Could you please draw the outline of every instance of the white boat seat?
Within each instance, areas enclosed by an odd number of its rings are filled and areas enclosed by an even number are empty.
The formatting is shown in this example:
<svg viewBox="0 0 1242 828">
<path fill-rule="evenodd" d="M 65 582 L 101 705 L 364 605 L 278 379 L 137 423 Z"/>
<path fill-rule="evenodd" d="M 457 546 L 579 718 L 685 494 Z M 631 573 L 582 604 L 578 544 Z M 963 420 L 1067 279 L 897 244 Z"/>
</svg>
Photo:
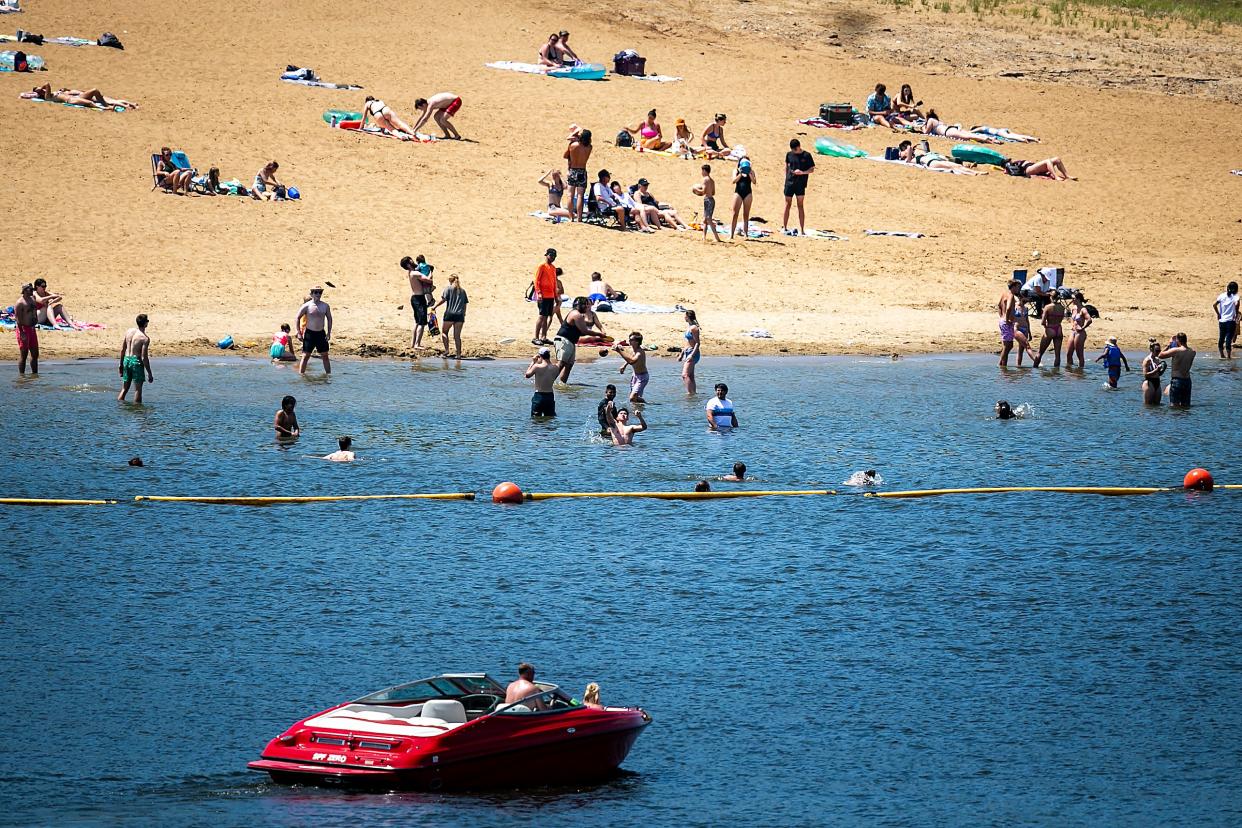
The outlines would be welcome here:
<svg viewBox="0 0 1242 828">
<path fill-rule="evenodd" d="M 448 723 L 463 723 L 467 722 L 465 707 L 460 701 L 449 699 L 432 699 L 423 703 L 422 710 L 423 717 L 441 719 Z"/>
</svg>

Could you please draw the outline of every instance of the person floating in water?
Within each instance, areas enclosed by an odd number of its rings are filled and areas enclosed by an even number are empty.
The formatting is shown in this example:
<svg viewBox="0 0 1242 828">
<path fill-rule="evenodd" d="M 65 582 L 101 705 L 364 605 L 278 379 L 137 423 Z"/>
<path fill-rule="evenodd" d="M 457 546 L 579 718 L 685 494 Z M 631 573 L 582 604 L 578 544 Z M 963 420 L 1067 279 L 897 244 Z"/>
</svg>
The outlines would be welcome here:
<svg viewBox="0 0 1242 828">
<path fill-rule="evenodd" d="M 627 408 L 622 408 L 617 411 L 616 415 L 609 418 L 609 428 L 615 446 L 632 445 L 634 434 L 647 430 L 647 425 L 641 412 L 637 410 L 634 415 L 637 420 L 637 425 L 630 425 L 630 414 Z"/>
<path fill-rule="evenodd" d="M 1116 389 L 1123 363 L 1127 373 L 1131 370 L 1124 354 L 1118 346 L 1116 336 L 1108 338 L 1104 351 L 1096 358 L 1096 362 L 1105 362 L 1108 372 L 1108 386 Z"/>
<path fill-rule="evenodd" d="M 1004 400 L 996 402 L 995 409 L 996 418 L 1002 420 L 1007 420 L 1015 418 L 1015 414 L 1009 402 Z"/>
<path fill-rule="evenodd" d="M 746 480 L 746 474 L 747 468 L 744 462 L 734 462 L 731 474 L 723 476 L 719 479 L 726 482 L 742 482 Z"/>
<path fill-rule="evenodd" d="M 335 462 L 353 462 L 356 458 L 355 452 L 352 449 L 352 438 L 348 436 L 343 436 L 338 438 L 338 451 L 329 454 L 323 457 L 323 459 Z"/>
<path fill-rule="evenodd" d="M 282 398 L 281 407 L 276 413 L 274 419 L 274 427 L 277 440 L 284 442 L 295 441 L 300 435 L 300 430 L 295 412 L 296 400 L 293 395 L 287 395 Z"/>
</svg>

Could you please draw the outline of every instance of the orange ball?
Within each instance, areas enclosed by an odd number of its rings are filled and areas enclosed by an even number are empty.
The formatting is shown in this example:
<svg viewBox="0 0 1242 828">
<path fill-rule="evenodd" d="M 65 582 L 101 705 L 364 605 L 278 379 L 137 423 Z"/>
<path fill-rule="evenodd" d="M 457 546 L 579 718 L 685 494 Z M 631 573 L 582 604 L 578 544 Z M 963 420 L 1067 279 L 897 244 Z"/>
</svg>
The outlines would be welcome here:
<svg viewBox="0 0 1242 828">
<path fill-rule="evenodd" d="M 524 495 L 520 488 L 514 483 L 510 482 L 502 482 L 495 487 L 492 495 L 493 503 L 518 504 L 524 502 Z"/>
<path fill-rule="evenodd" d="M 1185 490 L 1192 490 L 1208 492 L 1212 491 L 1214 485 L 1214 481 L 1211 474 L 1208 470 L 1201 468 L 1191 469 L 1185 476 L 1183 484 Z"/>
</svg>

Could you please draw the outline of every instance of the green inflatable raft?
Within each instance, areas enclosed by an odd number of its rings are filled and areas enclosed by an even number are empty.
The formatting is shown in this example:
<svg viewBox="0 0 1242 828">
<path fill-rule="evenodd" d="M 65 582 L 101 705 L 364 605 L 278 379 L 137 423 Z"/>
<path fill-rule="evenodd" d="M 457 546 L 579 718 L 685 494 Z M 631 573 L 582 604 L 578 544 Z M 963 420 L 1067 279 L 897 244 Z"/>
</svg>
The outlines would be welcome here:
<svg viewBox="0 0 1242 828">
<path fill-rule="evenodd" d="M 996 150 L 988 147 L 968 145 L 957 145 L 952 148 L 951 153 L 952 159 L 960 163 L 967 163 L 984 164 L 1003 167 L 1007 158 Z"/>
<path fill-rule="evenodd" d="M 815 144 L 815 149 L 818 154 L 835 157 L 848 158 L 866 157 L 867 153 L 863 150 L 848 144 L 840 144 L 826 137 L 821 137 L 816 139 Z"/>
</svg>

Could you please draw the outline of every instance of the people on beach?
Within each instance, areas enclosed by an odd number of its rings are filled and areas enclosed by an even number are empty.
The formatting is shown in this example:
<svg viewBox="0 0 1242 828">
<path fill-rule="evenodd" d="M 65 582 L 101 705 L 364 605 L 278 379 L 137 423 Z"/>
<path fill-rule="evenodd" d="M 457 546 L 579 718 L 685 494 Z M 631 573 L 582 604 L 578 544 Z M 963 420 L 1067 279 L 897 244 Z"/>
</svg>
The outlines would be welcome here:
<svg viewBox="0 0 1242 828">
<path fill-rule="evenodd" d="M 1037 365 L 1037 360 L 1030 348 L 1032 337 L 1030 326 L 1030 312 L 1027 298 L 1020 293 L 1015 298 L 1013 309 L 1015 341 L 1019 343 L 1016 362 L 1018 367 L 1023 367 L 1023 356 L 1031 356 L 1033 365 Z"/>
<path fill-rule="evenodd" d="M 278 441 L 292 441 L 300 438 L 300 429 L 295 412 L 296 398 L 291 395 L 287 395 L 282 398 L 280 409 L 274 415 L 274 430 Z"/>
<path fill-rule="evenodd" d="M 1218 321 L 1219 332 L 1218 347 L 1220 358 L 1232 358 L 1233 344 L 1236 338 L 1239 314 L 1239 306 L 1238 285 L 1237 281 L 1231 281 L 1227 286 L 1225 291 L 1219 295 L 1213 305 Z"/>
<path fill-rule="evenodd" d="M 1142 363 L 1142 369 L 1144 376 L 1142 387 L 1144 402 L 1149 405 L 1160 405 L 1162 398 L 1161 377 L 1169 365 L 1160 358 L 1161 346 L 1155 338 L 1149 338 L 1149 351 Z"/>
<path fill-rule="evenodd" d="M 165 146 L 161 148 L 159 158 L 156 164 L 156 183 L 155 187 L 164 189 L 171 193 L 175 194 L 180 190 L 182 194 L 188 194 L 194 173 L 193 169 L 181 169 L 173 162 L 171 149 Z"/>
<path fill-rule="evenodd" d="M 604 398 L 597 404 L 597 417 L 600 427 L 600 435 L 607 438 L 611 436 L 610 423 L 610 417 L 615 418 L 616 412 L 615 399 L 617 391 L 616 386 L 608 383 L 605 388 Z"/>
<path fill-rule="evenodd" d="M 356 458 L 355 453 L 352 449 L 352 438 L 348 436 L 342 436 L 338 438 L 338 450 L 329 454 L 324 456 L 322 459 L 334 462 L 353 462 Z"/>
<path fill-rule="evenodd" d="M 946 124 L 940 121 L 935 110 L 929 110 L 921 128 L 922 132 L 929 135 L 945 137 L 961 140 L 968 140 L 988 144 L 997 144 L 1002 143 L 1001 139 L 984 133 L 975 132 L 963 128 L 961 124 Z"/>
<path fill-rule="evenodd" d="M 466 291 L 460 284 L 458 276 L 451 274 L 448 278 L 448 286 L 443 290 L 440 301 L 431 310 L 444 306 L 442 336 L 444 354 L 446 358 L 460 359 L 462 354 L 461 334 L 465 319 L 466 308 L 469 300 Z M 450 334 L 452 337 L 455 350 L 451 357 L 449 351 Z"/>
<path fill-rule="evenodd" d="M 321 299 L 325 288 L 317 284 L 310 291 L 310 297 L 299 309 L 295 317 L 295 325 L 302 343 L 302 356 L 299 366 L 299 374 L 304 374 L 313 353 L 317 353 L 322 361 L 325 373 L 331 374 L 331 365 L 329 355 L 329 343 L 331 338 L 333 321 L 330 306 Z"/>
<path fill-rule="evenodd" d="M 1043 309 L 1040 320 L 1043 327 L 1038 356 L 1035 362 L 1036 367 L 1041 364 L 1043 357 L 1049 346 L 1053 346 L 1054 358 L 1054 367 L 1059 367 L 1061 363 L 1063 340 L 1063 323 L 1066 313 L 1065 309 L 1058 295 L 1052 294 L 1047 305 Z"/>
<path fill-rule="evenodd" d="M 590 283 L 588 289 L 588 297 L 592 302 L 615 301 L 624 301 L 626 295 L 614 289 L 608 282 L 607 283 L 599 272 L 593 272 L 590 277 Z"/>
<path fill-rule="evenodd" d="M 537 182 L 547 190 L 547 206 L 546 210 L 549 216 L 556 218 L 572 219 L 573 215 L 570 211 L 562 206 L 562 200 L 566 187 L 560 171 L 556 169 L 550 169 Z"/>
<path fill-rule="evenodd" d="M 725 139 L 725 126 L 727 122 L 727 116 L 723 113 L 717 113 L 711 124 L 707 126 L 701 136 L 704 153 L 710 158 L 721 158 L 728 154 L 730 147 Z"/>
<path fill-rule="evenodd" d="M 628 399 L 631 404 L 645 403 L 644 392 L 650 378 L 647 368 L 647 353 L 643 348 L 643 336 L 639 331 L 634 331 L 629 334 L 627 340 L 633 355 L 627 354 L 622 344 L 615 345 L 615 350 L 624 362 L 618 373 L 623 373 L 632 366 L 633 372 L 630 384 L 630 393 Z"/>
<path fill-rule="evenodd" d="M 1016 341 L 1021 349 L 1029 355 L 1033 364 L 1038 365 L 1038 357 L 1029 349 L 1029 340 L 1015 327 L 1015 309 L 1018 303 L 1021 282 L 1016 279 L 1010 279 L 997 305 L 999 320 L 998 324 L 1002 346 L 999 365 L 1003 368 L 1008 366 L 1009 355 Z"/>
<path fill-rule="evenodd" d="M 1085 305 L 1085 300 L 1081 291 L 1075 291 L 1072 297 L 1069 312 L 1071 331 L 1067 349 L 1066 359 L 1067 367 L 1073 368 L 1076 355 L 1080 369 L 1085 368 L 1085 358 L 1084 353 L 1087 336 L 1087 330 L 1094 321 Z"/>
<path fill-rule="evenodd" d="M 14 314 L 16 325 L 16 339 L 19 350 L 19 375 L 25 375 L 28 358 L 32 374 L 38 374 L 39 346 L 37 328 L 38 320 L 37 301 L 34 295 L 34 285 L 29 283 L 22 286 L 20 297 L 14 305 Z"/>
<path fill-rule="evenodd" d="M 670 150 L 687 161 L 695 157 L 696 151 L 693 145 L 693 134 L 682 117 L 675 120 L 675 133 Z"/>
<path fill-rule="evenodd" d="M 934 152 L 922 145 L 916 145 L 908 140 L 903 140 L 898 146 L 898 158 L 902 161 L 926 167 L 935 170 L 945 170 L 968 175 L 987 175 L 986 171 L 971 169 L 957 162 L 942 154 Z"/>
<path fill-rule="evenodd" d="M 428 324 L 429 294 L 433 295 L 434 285 L 431 275 L 434 269 L 420 253 L 415 259 L 405 255 L 398 265 L 406 272 L 410 293 L 410 303 L 413 316 L 412 339 L 412 348 L 416 350 L 423 349 L 422 340 Z"/>
<path fill-rule="evenodd" d="M 735 237 L 739 213 L 743 213 L 743 239 L 749 238 L 749 230 L 750 210 L 753 199 L 753 190 L 757 181 L 749 158 L 743 158 L 739 162 L 732 180 L 735 190 L 732 221 L 730 228 L 730 240 Z"/>
<path fill-rule="evenodd" d="M 584 335 L 592 335 L 602 337 L 606 335 L 587 297 L 575 297 L 572 310 L 566 315 L 553 340 L 557 361 L 560 365 L 560 374 L 559 378 L 562 383 L 568 383 L 569 377 L 576 360 L 577 341 Z"/>
<path fill-rule="evenodd" d="M 557 269 L 554 264 L 557 257 L 557 250 L 549 247 L 545 252 L 545 261 L 537 267 L 534 278 L 533 295 L 537 309 L 537 318 L 532 345 L 549 345 L 553 344 L 547 337 L 553 314 L 557 316 L 558 320 L 562 320 L 560 305 L 560 295 L 558 288 Z"/>
<path fill-rule="evenodd" d="M 581 60 L 569 44 L 570 32 L 566 30 L 561 30 L 558 34 L 558 40 L 557 45 L 559 53 L 559 59 L 562 66 L 573 66 L 581 63 Z"/>
<path fill-rule="evenodd" d="M 805 235 L 805 214 L 804 201 L 808 179 L 816 166 L 812 154 L 801 148 L 800 140 L 794 138 L 789 143 L 790 151 L 785 155 L 786 173 L 784 189 L 785 203 L 782 224 L 782 232 L 787 234 L 791 233 L 788 224 L 792 203 L 796 198 L 800 234 Z"/>
<path fill-rule="evenodd" d="M 873 93 L 867 97 L 865 104 L 866 114 L 874 124 L 886 127 L 896 131 L 906 123 L 894 109 L 891 99 L 886 93 L 886 85 L 882 83 L 877 83 Z"/>
<path fill-rule="evenodd" d="M 99 89 L 82 90 L 63 88 L 53 91 L 49 82 L 31 89 L 35 96 L 41 100 L 55 102 L 104 110 L 113 108 L 126 109 L 138 109 L 138 104 L 126 100 L 106 97 Z"/>
<path fill-rule="evenodd" d="M 661 151 L 669 148 L 672 143 L 664 140 L 661 127 L 657 119 L 657 112 L 654 108 L 649 111 L 644 119 L 640 120 L 638 124 L 632 128 L 628 126 L 622 127 L 625 131 L 637 137 L 639 146 L 646 150 Z"/>
<path fill-rule="evenodd" d="M 1074 177 L 1069 175 L 1063 161 L 1058 157 L 1051 157 L 1040 161 L 1032 162 L 1011 159 L 1005 163 L 1004 168 L 1006 174 L 1019 177 L 1044 177 L 1059 181 L 1070 180 L 1078 180 Z"/>
<path fill-rule="evenodd" d="M 692 188 L 693 194 L 703 197 L 703 237 L 706 242 L 709 228 L 716 242 L 721 242 L 714 217 L 716 185 L 714 180 L 711 176 L 711 164 L 703 164 L 701 168 L 702 176 L 700 183 Z"/>
<path fill-rule="evenodd" d="M 732 401 L 727 397 L 728 391 L 727 385 L 723 383 L 716 383 L 715 388 L 715 394 L 708 402 L 706 406 L 706 414 L 709 430 L 716 431 L 738 428 L 738 421 Z"/>
<path fill-rule="evenodd" d="M 613 202 L 607 206 L 616 213 L 619 224 L 619 229 L 626 231 L 629 217 L 633 217 L 640 232 L 653 233 L 657 231 L 649 224 L 646 211 L 625 191 L 621 183 L 617 181 L 609 181 L 608 186 Z M 603 205 L 603 200 L 597 188 L 597 200 Z"/>
<path fill-rule="evenodd" d="M 732 472 L 719 478 L 721 481 L 730 482 L 745 482 L 747 468 L 744 462 L 735 462 L 732 468 Z"/>
<path fill-rule="evenodd" d="M 892 103 L 892 110 L 902 119 L 906 122 L 923 119 L 924 115 L 920 109 L 924 101 L 916 100 L 910 84 L 906 83 L 900 87 L 899 96 Z"/>
<path fill-rule="evenodd" d="M 1192 381 L 1190 372 L 1197 352 L 1188 345 L 1187 335 L 1183 332 L 1178 332 L 1168 346 L 1158 354 L 1159 358 L 1169 360 L 1171 377 L 1169 386 L 1164 390 L 1172 407 L 1188 408 L 1191 404 Z"/>
<path fill-rule="evenodd" d="M 567 162 L 568 172 L 566 180 L 569 188 L 569 210 L 572 215 L 571 220 L 582 221 L 585 208 L 588 180 L 586 167 L 592 152 L 592 132 L 587 129 L 579 129 L 576 125 L 572 125 L 567 139 L 568 145 L 563 155 Z"/>
<path fill-rule="evenodd" d="M 72 326 L 72 320 L 63 305 L 63 296 L 49 291 L 46 279 L 41 277 L 35 279 L 33 284 L 38 315 L 38 323 L 54 328 L 58 326 Z"/>
<path fill-rule="evenodd" d="M 421 113 L 413 127 L 413 133 L 417 134 L 419 129 L 431 118 L 442 130 L 444 138 L 460 140 L 461 136 L 451 122 L 452 117 L 462 108 L 462 98 L 451 91 L 434 94 L 430 99 L 418 98 L 414 101 L 414 109 Z"/>
<path fill-rule="evenodd" d="M 611 185 L 611 173 L 606 169 L 600 169 L 597 174 L 597 181 L 593 186 L 594 199 L 601 215 L 612 215 L 617 221 L 616 229 L 626 231 L 628 224 L 628 220 L 631 214 L 631 210 L 623 204 L 616 191 Z"/>
<path fill-rule="evenodd" d="M 117 398 L 121 402 L 125 401 L 131 387 L 135 385 L 135 404 L 143 404 L 143 382 L 154 382 L 149 357 L 150 337 L 145 333 L 149 322 L 147 314 L 140 314 L 136 317 L 135 326 L 127 331 L 122 342 L 118 363 L 118 371 L 123 383 L 123 387 Z"/>
<path fill-rule="evenodd" d="M 535 387 L 531 402 L 531 417 L 556 417 L 554 388 L 554 383 L 561 369 L 560 361 L 554 361 L 551 349 L 542 346 L 533 358 L 524 375 L 526 379 L 533 379 Z"/>
<path fill-rule="evenodd" d="M 549 36 L 547 41 L 539 48 L 537 60 L 539 64 L 548 68 L 561 68 L 563 64 L 560 59 L 561 53 L 559 45 L 559 34 L 554 33 Z"/>
<path fill-rule="evenodd" d="M 535 667 L 529 663 L 523 662 L 517 666 L 518 679 L 510 683 L 506 689 L 505 704 L 515 703 L 539 692 L 539 688 L 535 683 Z"/>
<path fill-rule="evenodd" d="M 1021 294 L 1035 304 L 1035 314 L 1041 317 L 1044 309 L 1052 298 L 1052 294 L 1056 287 L 1052 279 L 1044 268 L 1037 268 L 1022 285 Z M 1017 278 L 1026 271 L 1014 271 L 1014 277 Z"/>
<path fill-rule="evenodd" d="M 636 184 L 631 188 L 632 194 L 639 202 L 647 214 L 648 222 L 658 227 L 661 223 L 671 229 L 688 230 L 687 225 L 682 221 L 673 207 L 661 203 L 649 190 L 649 181 L 645 178 L 639 178 Z"/>
<path fill-rule="evenodd" d="M 278 332 L 273 336 L 273 340 L 269 350 L 269 357 L 274 362 L 291 362 L 297 359 L 294 349 L 290 323 L 282 323 Z"/>
<path fill-rule="evenodd" d="M 252 197 L 257 200 L 273 200 L 283 196 L 285 189 L 284 185 L 275 177 L 275 173 L 279 166 L 278 161 L 272 160 L 267 163 L 254 177 L 251 193 Z"/>
<path fill-rule="evenodd" d="M 615 416 L 609 415 L 609 427 L 614 446 L 633 445 L 634 434 L 647 430 L 647 425 L 640 409 L 636 409 L 633 416 L 637 420 L 637 424 L 631 424 L 629 410 L 623 407 L 616 411 Z"/>
<path fill-rule="evenodd" d="M 694 396 L 697 392 L 697 386 L 695 376 L 695 369 L 701 357 L 701 329 L 697 320 L 696 311 L 686 309 L 684 317 L 688 327 L 684 334 L 687 343 L 683 348 L 678 360 L 683 363 L 682 376 L 687 395 Z"/>
<path fill-rule="evenodd" d="M 366 96 L 360 129 L 365 129 L 369 122 L 382 131 L 390 132 L 405 140 L 412 140 L 415 136 L 414 131 L 383 101 L 372 96 Z"/>
<path fill-rule="evenodd" d="M 1117 344 L 1117 338 L 1113 336 L 1108 338 L 1104 351 L 1096 358 L 1094 362 L 1105 362 L 1108 374 L 1108 387 L 1117 388 L 1123 364 L 1126 372 L 1130 372 L 1128 361 Z"/>
</svg>

